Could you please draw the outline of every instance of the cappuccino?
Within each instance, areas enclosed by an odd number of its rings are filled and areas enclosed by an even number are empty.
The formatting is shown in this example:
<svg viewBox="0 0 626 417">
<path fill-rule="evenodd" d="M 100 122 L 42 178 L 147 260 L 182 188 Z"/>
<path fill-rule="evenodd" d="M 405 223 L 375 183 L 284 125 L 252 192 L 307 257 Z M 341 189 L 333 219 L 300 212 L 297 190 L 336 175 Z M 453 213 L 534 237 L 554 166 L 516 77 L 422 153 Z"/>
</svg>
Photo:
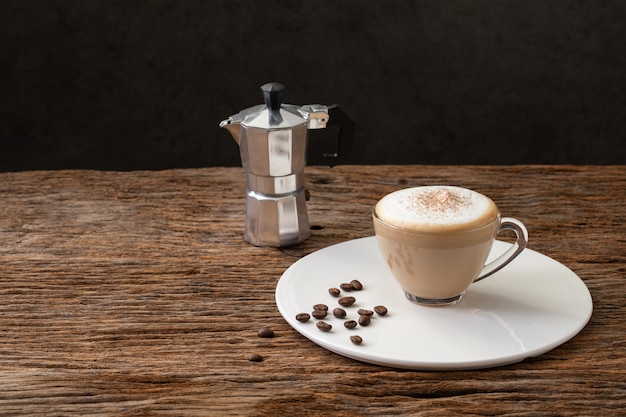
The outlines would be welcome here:
<svg viewBox="0 0 626 417">
<path fill-rule="evenodd" d="M 454 304 L 459 300 L 470 284 L 495 272 L 512 260 L 526 245 L 527 232 L 520 222 L 511 218 L 502 219 L 495 203 L 489 198 L 472 190 L 450 186 L 425 186 L 400 190 L 387 195 L 378 202 L 373 211 L 374 228 L 380 250 L 391 272 L 410 300 L 423 304 L 436 305 Z M 517 236 L 516 245 L 486 267 L 485 263 L 497 234 L 504 229 L 513 230 Z"/>
<path fill-rule="evenodd" d="M 400 190 L 387 195 L 376 204 L 375 212 L 380 219 L 399 228 L 426 233 L 448 233 L 469 230 L 486 224 L 495 220 L 498 215 L 498 210 L 494 202 L 489 198 L 472 190 L 451 186 L 425 186 Z"/>
</svg>

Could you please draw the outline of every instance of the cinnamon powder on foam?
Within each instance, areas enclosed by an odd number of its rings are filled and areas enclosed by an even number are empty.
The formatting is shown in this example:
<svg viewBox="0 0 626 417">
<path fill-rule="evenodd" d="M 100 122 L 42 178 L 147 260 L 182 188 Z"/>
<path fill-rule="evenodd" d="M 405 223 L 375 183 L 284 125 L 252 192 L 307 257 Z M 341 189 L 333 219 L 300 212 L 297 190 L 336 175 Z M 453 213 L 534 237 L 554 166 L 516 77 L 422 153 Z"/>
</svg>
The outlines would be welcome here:
<svg viewBox="0 0 626 417">
<path fill-rule="evenodd" d="M 448 231 L 458 231 L 485 224 L 496 218 L 498 214 L 497 207 L 489 198 L 471 190 L 450 186 L 428 186 L 401 190 L 385 196 L 377 205 L 376 212 L 382 219 L 397 226 L 427 232 Z"/>
</svg>

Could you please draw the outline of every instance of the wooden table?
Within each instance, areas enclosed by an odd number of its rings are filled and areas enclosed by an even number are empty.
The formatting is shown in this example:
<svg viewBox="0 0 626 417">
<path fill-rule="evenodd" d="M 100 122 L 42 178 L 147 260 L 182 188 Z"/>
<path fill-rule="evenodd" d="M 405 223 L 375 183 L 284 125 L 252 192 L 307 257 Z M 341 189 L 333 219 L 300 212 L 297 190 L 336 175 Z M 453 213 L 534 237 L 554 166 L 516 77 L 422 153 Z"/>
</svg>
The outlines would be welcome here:
<svg viewBox="0 0 626 417">
<path fill-rule="evenodd" d="M 621 414 L 626 406 L 626 166 L 340 166 L 306 168 L 312 237 L 300 246 L 284 249 L 254 247 L 243 240 L 245 177 L 242 168 L 216 168 L 143 172 L 45 171 L 0 174 L 0 415 L 72 415 L 161 416 L 242 415 L 252 416 L 307 415 L 357 416 L 362 415 L 593 415 L 604 416 Z M 336 243 L 373 234 L 369 212 L 375 201 L 387 192 L 407 186 L 439 183 L 470 187 L 491 196 L 505 214 L 525 221 L 530 233 L 529 247 L 561 262 L 579 275 L 589 288 L 595 304 L 591 321 L 576 337 L 544 355 L 512 365 L 480 371 L 429 372 L 398 370 L 355 361 L 325 350 L 294 331 L 281 317 L 274 300 L 275 285 L 286 268 L 307 254 Z M 259 338 L 256 331 L 271 326 L 275 338 Z M 251 352 L 264 356 L 262 363 L 247 360 Z"/>
</svg>

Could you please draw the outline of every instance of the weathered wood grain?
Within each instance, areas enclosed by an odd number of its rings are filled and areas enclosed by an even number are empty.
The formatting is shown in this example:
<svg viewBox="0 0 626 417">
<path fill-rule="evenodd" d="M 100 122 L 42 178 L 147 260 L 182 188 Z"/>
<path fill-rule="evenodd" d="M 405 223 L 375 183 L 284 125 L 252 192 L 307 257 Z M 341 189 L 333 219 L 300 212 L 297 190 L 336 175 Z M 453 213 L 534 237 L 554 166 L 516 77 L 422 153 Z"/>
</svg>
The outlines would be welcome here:
<svg viewBox="0 0 626 417">
<path fill-rule="evenodd" d="M 626 220 L 626 166 L 519 166 L 493 167 L 459 166 L 342 166 L 333 168 L 306 167 L 306 182 L 312 196 L 308 204 L 313 236 L 303 244 L 287 249 L 256 248 L 243 240 L 245 180 L 242 168 L 218 168 L 143 172 L 43 171 L 0 174 L 0 415 L 68 415 L 165 416 L 240 415 L 256 416 L 303 415 L 363 416 L 394 415 L 496 415 L 519 416 L 552 415 L 618 415 L 626 405 Z M 517 364 L 488 370 L 465 372 L 411 372 L 360 363 L 326 351 L 292 330 L 279 314 L 274 301 L 275 285 L 285 269 L 300 257 L 337 242 L 372 235 L 369 211 L 379 197 L 400 187 L 439 182 L 473 188 L 492 197 L 505 215 L 521 218 L 530 230 L 530 247 L 562 262 L 583 278 L 594 298 L 594 312 L 589 324 L 577 337 L 546 354 Z M 266 340 L 257 336 L 258 328 L 272 326 L 277 337 Z M 266 360 L 257 363 L 246 360 L 249 353 L 260 353 Z"/>
</svg>

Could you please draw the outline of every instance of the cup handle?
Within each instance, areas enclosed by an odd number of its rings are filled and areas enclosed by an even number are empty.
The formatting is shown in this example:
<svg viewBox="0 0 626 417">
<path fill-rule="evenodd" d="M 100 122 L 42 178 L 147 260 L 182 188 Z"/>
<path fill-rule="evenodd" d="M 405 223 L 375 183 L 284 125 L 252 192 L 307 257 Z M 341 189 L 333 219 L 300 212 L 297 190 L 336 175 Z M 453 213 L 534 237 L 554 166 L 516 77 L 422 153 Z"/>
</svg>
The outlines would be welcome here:
<svg viewBox="0 0 626 417">
<path fill-rule="evenodd" d="M 481 273 L 473 282 L 479 281 L 497 272 L 509 263 L 525 249 L 528 239 L 528 233 L 523 223 L 518 220 L 513 218 L 506 217 L 502 218 L 500 226 L 497 232 L 498 233 L 504 230 L 512 230 L 516 235 L 516 241 L 507 251 L 491 262 L 485 265 Z"/>
</svg>

